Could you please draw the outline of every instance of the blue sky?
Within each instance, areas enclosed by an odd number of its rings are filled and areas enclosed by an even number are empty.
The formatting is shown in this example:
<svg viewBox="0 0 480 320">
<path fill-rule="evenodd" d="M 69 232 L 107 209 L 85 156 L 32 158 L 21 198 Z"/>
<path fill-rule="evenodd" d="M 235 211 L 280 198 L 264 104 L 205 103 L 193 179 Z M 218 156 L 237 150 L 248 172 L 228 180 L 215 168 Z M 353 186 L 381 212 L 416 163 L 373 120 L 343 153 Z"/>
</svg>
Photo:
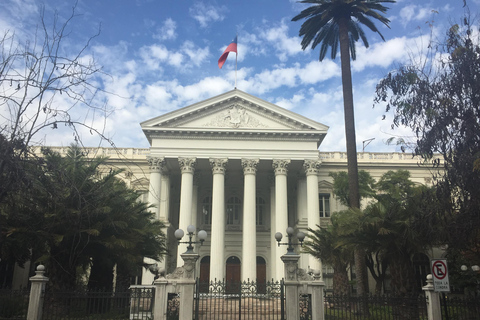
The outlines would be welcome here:
<svg viewBox="0 0 480 320">
<path fill-rule="evenodd" d="M 101 27 L 101 34 L 93 40 L 85 56 L 93 57 L 106 73 L 99 76 L 97 84 L 110 93 L 100 97 L 99 103 L 105 103 L 111 111 L 106 121 L 91 118 L 91 123 L 105 132 L 118 147 L 149 147 L 148 143 L 138 123 L 230 90 L 234 87 L 235 54 L 230 55 L 222 70 L 217 67 L 218 58 L 234 36 L 238 33 L 238 89 L 239 89 L 331 127 L 319 151 L 345 151 L 343 108 L 339 59 L 318 61 L 318 49 L 302 51 L 298 34 L 302 22 L 290 22 L 306 6 L 290 0 L 227 0 L 223 1 L 157 0 L 78 0 L 76 11 L 79 15 L 72 22 L 65 53 L 73 52 Z M 377 23 L 386 41 L 365 28 L 371 46 L 367 50 L 361 43 L 357 43 L 357 60 L 352 64 L 357 138 L 357 149 L 361 152 L 365 140 L 375 138 L 364 150 L 369 152 L 399 151 L 399 147 L 386 145 L 385 141 L 393 135 L 404 136 L 410 135 L 407 129 L 391 130 L 391 114 L 383 120 L 384 110 L 380 105 L 372 109 L 375 86 L 386 73 L 424 51 L 430 30 L 427 22 L 434 20 L 434 32 L 440 38 L 450 23 L 460 20 L 464 13 L 463 0 L 446 0 L 424 1 L 400 0 L 390 6 L 387 16 L 391 21 L 391 30 Z M 42 2 L 30 0 L 1 0 L 0 5 L 0 32 L 14 31 L 19 40 L 32 39 L 38 19 Z M 74 2 L 69 0 L 50 0 L 45 2 L 45 15 L 49 20 L 57 9 L 61 20 L 69 15 Z M 46 130 L 38 140 L 47 145 L 69 145 L 73 140 L 72 135 L 53 130 Z M 83 142 L 86 146 L 98 146 L 98 139 L 87 132 L 79 131 Z M 466 0 L 473 17 L 478 14 L 480 0 Z M 81 120 L 88 111 L 80 109 L 73 114 Z"/>
</svg>

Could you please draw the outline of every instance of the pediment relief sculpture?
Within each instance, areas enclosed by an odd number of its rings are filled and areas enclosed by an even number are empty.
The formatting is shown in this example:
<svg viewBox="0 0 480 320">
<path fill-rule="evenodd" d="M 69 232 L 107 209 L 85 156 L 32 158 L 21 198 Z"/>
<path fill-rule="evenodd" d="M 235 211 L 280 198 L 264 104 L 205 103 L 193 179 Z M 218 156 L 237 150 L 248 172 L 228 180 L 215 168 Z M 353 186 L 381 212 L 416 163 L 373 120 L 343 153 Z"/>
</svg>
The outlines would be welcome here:
<svg viewBox="0 0 480 320">
<path fill-rule="evenodd" d="M 251 116 L 247 109 L 238 104 L 233 104 L 222 112 L 217 115 L 207 123 L 204 124 L 205 127 L 225 127 L 238 128 L 242 127 L 251 128 L 267 128 L 268 126 L 262 123 L 257 119 Z"/>
</svg>

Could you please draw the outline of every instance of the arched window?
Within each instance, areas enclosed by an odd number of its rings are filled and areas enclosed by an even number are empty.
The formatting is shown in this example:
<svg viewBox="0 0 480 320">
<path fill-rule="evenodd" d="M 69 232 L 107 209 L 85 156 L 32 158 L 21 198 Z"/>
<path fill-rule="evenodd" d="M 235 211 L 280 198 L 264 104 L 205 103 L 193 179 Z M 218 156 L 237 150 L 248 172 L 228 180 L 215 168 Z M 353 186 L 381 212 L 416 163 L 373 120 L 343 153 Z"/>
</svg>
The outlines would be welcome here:
<svg viewBox="0 0 480 320">
<path fill-rule="evenodd" d="M 208 196 L 204 198 L 202 202 L 202 213 L 203 221 L 204 225 L 211 225 L 212 219 L 212 197 L 210 196 Z"/>
<path fill-rule="evenodd" d="M 257 197 L 256 200 L 256 224 L 257 226 L 261 226 L 264 225 L 265 214 L 266 208 L 265 200 L 263 198 L 259 197 Z"/>
<path fill-rule="evenodd" d="M 238 197 L 234 196 L 235 197 L 230 197 L 227 202 L 227 218 L 227 225 L 240 225 L 241 221 L 241 201 Z"/>
</svg>

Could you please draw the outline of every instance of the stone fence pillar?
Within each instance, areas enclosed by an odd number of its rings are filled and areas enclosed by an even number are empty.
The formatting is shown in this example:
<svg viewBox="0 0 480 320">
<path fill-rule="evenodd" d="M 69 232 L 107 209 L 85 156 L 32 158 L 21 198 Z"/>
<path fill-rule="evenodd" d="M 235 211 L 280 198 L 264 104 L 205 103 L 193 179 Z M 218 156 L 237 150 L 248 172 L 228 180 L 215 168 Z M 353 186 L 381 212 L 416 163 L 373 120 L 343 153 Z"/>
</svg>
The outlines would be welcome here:
<svg viewBox="0 0 480 320">
<path fill-rule="evenodd" d="M 180 299 L 179 320 L 191 320 L 193 317 L 193 304 L 195 285 L 195 264 L 199 256 L 194 253 L 185 253 L 181 255 L 181 257 L 185 263 L 182 267 L 178 267 L 173 273 L 168 275 L 164 278 L 160 278 L 154 281 L 155 291 L 155 300 L 153 316 L 154 316 L 154 320 L 167 320 L 167 313 L 168 293 L 175 293 L 180 294 Z"/>
<path fill-rule="evenodd" d="M 286 254 L 280 257 L 284 263 L 284 275 L 286 310 L 286 319 L 291 320 L 299 320 L 300 316 L 299 311 L 299 286 L 298 275 L 297 275 L 299 255 L 295 254 Z"/>
<path fill-rule="evenodd" d="M 27 316 L 27 320 L 41 320 L 43 311 L 43 305 L 45 286 L 50 279 L 44 276 L 45 268 L 42 264 L 36 267 L 36 275 L 30 278 L 31 284 L 28 309 Z"/>
<path fill-rule="evenodd" d="M 311 320 L 324 320 L 324 296 L 323 298 L 324 283 L 321 279 L 321 270 L 316 270 L 313 278 L 304 271 L 306 270 L 298 268 L 298 262 L 300 255 L 288 253 L 281 257 L 285 267 L 284 284 L 285 282 L 286 318 L 289 320 L 300 320 L 300 294 L 304 295 L 308 295 L 311 302 Z"/>
<path fill-rule="evenodd" d="M 442 319 L 441 310 L 440 298 L 438 293 L 434 291 L 433 278 L 431 274 L 428 274 L 426 279 L 427 283 L 422 289 L 425 293 L 426 297 L 427 310 L 428 316 L 428 320 L 433 320 Z"/>
<path fill-rule="evenodd" d="M 323 281 L 321 281 L 321 270 L 315 270 L 314 277 L 314 281 L 306 281 L 307 289 L 305 293 L 309 294 L 311 296 L 312 306 L 312 311 L 311 309 L 312 316 L 311 320 L 324 320 L 325 316 L 324 303 L 324 287 L 325 285 Z"/>
</svg>

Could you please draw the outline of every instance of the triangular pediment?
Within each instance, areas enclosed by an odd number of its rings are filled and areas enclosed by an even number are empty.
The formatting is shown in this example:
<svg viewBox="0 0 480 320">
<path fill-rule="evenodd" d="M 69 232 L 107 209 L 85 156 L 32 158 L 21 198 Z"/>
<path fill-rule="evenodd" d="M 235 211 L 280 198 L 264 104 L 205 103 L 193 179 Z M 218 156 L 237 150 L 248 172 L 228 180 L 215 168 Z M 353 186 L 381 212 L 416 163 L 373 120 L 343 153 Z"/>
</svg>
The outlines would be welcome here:
<svg viewBox="0 0 480 320">
<path fill-rule="evenodd" d="M 212 130 L 217 133 L 222 132 L 268 132 L 309 133 L 321 135 L 320 141 L 328 130 L 327 126 L 248 94 L 236 89 L 229 92 L 174 111 L 146 121 L 140 125 L 151 142 L 150 133 L 155 132 L 173 132 L 182 133 Z"/>
</svg>

